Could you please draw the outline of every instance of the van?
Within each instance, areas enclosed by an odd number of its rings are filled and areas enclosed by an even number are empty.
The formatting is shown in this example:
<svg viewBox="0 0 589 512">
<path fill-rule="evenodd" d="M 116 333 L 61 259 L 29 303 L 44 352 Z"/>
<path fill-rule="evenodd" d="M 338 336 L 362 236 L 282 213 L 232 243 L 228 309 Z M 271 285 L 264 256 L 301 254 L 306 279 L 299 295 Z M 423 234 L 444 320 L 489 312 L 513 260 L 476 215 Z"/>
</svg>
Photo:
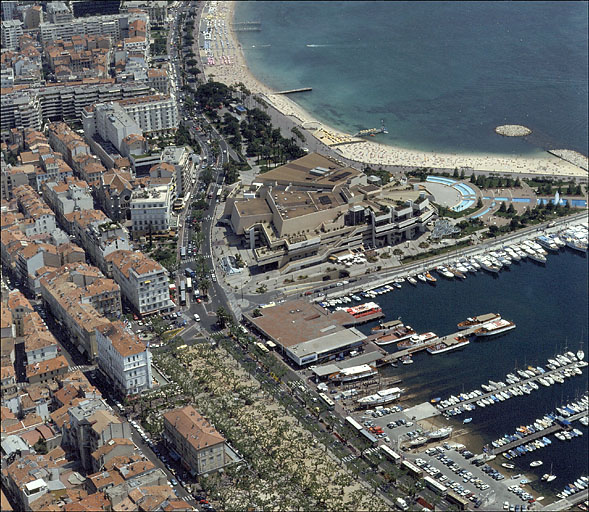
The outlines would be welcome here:
<svg viewBox="0 0 589 512">
<path fill-rule="evenodd" d="M 199 315 L 195 313 L 194 315 L 194 319 L 196 322 L 200 322 L 200 317 Z"/>
</svg>

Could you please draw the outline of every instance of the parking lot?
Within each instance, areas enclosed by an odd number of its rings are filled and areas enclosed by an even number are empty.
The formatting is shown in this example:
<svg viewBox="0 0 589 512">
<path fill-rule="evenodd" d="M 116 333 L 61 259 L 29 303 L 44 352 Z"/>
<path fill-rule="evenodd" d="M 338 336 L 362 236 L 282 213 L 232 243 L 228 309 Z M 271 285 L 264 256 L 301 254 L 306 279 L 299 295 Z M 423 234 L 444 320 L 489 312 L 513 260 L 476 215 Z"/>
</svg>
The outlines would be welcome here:
<svg viewBox="0 0 589 512">
<path fill-rule="evenodd" d="M 424 476 L 428 476 L 443 486 L 473 503 L 474 508 L 485 510 L 496 510 L 501 509 L 513 512 L 525 512 L 534 508 L 535 501 L 532 495 L 523 488 L 527 482 L 522 474 L 510 479 L 487 463 L 492 459 L 485 460 L 467 450 L 463 445 L 455 443 L 448 439 L 417 448 L 419 452 L 413 453 L 409 448 L 411 440 L 424 436 L 424 428 L 407 416 L 400 406 L 391 406 L 372 411 L 365 411 L 357 420 L 375 436 L 420 468 L 424 472 Z"/>
</svg>

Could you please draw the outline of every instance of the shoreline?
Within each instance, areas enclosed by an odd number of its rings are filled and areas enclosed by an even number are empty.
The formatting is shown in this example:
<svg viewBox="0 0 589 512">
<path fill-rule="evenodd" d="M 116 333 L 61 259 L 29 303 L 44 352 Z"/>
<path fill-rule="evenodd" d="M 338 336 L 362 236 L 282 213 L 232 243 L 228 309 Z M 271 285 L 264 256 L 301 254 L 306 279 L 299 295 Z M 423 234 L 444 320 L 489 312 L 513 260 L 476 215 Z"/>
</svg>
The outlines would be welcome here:
<svg viewBox="0 0 589 512">
<path fill-rule="evenodd" d="M 580 166 L 545 150 L 540 157 L 529 156 L 490 154 L 468 154 L 432 152 L 402 148 L 358 138 L 327 125 L 316 119 L 308 112 L 286 96 L 275 94 L 273 90 L 256 78 L 248 67 L 242 48 L 231 25 L 235 14 L 235 0 L 227 2 L 208 1 L 203 7 L 201 20 L 209 20 L 214 26 L 209 53 L 212 59 L 207 56 L 207 50 L 198 49 L 203 67 L 204 76 L 229 85 L 243 83 L 251 93 L 261 95 L 266 102 L 278 112 L 299 126 L 301 130 L 308 134 L 333 157 L 362 166 L 366 165 L 379 166 L 392 171 L 400 171 L 426 167 L 448 171 L 459 170 L 553 176 L 557 177 L 587 180 L 589 172 L 581 166 L 587 166 L 587 156 L 577 153 Z"/>
</svg>

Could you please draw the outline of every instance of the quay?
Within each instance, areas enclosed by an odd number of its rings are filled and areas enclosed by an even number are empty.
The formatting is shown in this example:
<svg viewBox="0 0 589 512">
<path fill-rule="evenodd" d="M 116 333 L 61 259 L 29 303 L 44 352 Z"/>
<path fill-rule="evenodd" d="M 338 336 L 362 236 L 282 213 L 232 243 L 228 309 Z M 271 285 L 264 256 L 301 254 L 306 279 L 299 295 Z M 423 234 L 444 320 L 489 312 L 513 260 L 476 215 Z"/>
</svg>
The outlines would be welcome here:
<svg viewBox="0 0 589 512">
<path fill-rule="evenodd" d="M 445 336 L 439 337 L 418 346 L 412 347 L 389 354 L 382 359 L 382 364 L 391 363 L 395 362 L 405 356 L 408 356 L 438 344 L 442 343 L 449 347 L 451 347 L 461 342 L 479 328 L 480 328 L 480 324 Z"/>
<path fill-rule="evenodd" d="M 564 429 L 566 428 L 559 424 L 555 424 L 543 430 L 534 432 L 534 433 L 512 442 L 498 448 L 494 448 L 489 452 L 495 456 L 508 451 L 519 446 L 549 435 L 560 430 Z M 572 415 L 566 418 L 571 423 L 587 415 L 587 411 L 583 411 L 583 412 Z"/>
<path fill-rule="evenodd" d="M 500 391 L 509 391 L 516 386 L 520 386 L 532 381 L 542 385 L 537 381 L 541 378 L 550 375 L 558 373 L 563 370 L 569 368 L 576 367 L 579 362 L 573 362 L 571 364 L 559 367 L 554 370 L 549 370 L 542 374 L 526 379 L 521 379 L 515 384 L 509 384 L 503 387 L 487 392 L 482 395 L 469 399 L 463 400 L 456 404 L 440 409 L 441 412 L 444 413 L 455 408 L 458 405 L 468 404 L 474 402 L 490 397 Z"/>
<path fill-rule="evenodd" d="M 303 87 L 305 88 L 300 88 L 288 90 L 279 91 L 274 94 L 279 94 L 284 95 L 302 92 L 305 92 L 312 91 L 312 87 Z"/>
</svg>

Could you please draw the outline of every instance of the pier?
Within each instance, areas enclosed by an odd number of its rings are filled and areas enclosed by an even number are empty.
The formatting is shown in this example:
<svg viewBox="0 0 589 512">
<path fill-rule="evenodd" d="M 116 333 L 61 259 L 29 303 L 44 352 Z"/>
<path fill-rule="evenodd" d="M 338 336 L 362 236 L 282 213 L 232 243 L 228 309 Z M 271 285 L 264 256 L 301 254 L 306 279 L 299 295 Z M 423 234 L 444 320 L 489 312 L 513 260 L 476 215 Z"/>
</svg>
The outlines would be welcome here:
<svg viewBox="0 0 589 512">
<path fill-rule="evenodd" d="M 304 92 L 312 91 L 312 87 L 302 87 L 304 88 L 300 88 L 288 90 L 279 91 L 274 94 L 279 94 L 284 95 L 297 93 Z"/>
<path fill-rule="evenodd" d="M 233 23 L 232 26 L 233 31 L 238 32 L 244 32 L 261 31 L 261 22 L 257 21 L 253 21 L 249 22 L 241 22 Z"/>
<path fill-rule="evenodd" d="M 477 325 L 470 328 L 466 329 L 441 337 L 439 337 L 420 345 L 401 350 L 383 357 L 382 364 L 395 362 L 405 356 L 409 356 L 417 352 L 421 351 L 438 344 L 442 343 L 449 347 L 450 347 L 464 341 L 463 338 L 466 338 L 481 326 Z M 450 410 L 453 407 L 449 407 Z"/>
<path fill-rule="evenodd" d="M 534 432 L 534 433 L 517 440 L 496 448 L 492 447 L 491 454 L 497 455 L 506 452 L 519 446 L 533 441 L 539 438 L 547 436 L 565 428 L 559 424 L 555 424 L 543 430 Z M 583 411 L 583 412 L 572 415 L 566 418 L 571 423 L 587 415 L 587 411 Z"/>
<path fill-rule="evenodd" d="M 485 393 L 479 396 L 461 401 L 458 403 L 439 410 L 444 414 L 450 410 L 454 409 L 459 405 L 467 404 L 488 398 L 500 391 L 509 391 L 516 386 L 520 386 L 532 381 L 542 385 L 537 381 L 541 378 L 549 375 L 556 374 L 565 369 L 575 367 L 577 366 L 578 362 L 573 362 L 571 364 L 559 367 L 554 370 L 549 370 L 542 374 L 526 379 L 521 379 L 515 384 L 508 384 L 505 386 Z"/>
</svg>

